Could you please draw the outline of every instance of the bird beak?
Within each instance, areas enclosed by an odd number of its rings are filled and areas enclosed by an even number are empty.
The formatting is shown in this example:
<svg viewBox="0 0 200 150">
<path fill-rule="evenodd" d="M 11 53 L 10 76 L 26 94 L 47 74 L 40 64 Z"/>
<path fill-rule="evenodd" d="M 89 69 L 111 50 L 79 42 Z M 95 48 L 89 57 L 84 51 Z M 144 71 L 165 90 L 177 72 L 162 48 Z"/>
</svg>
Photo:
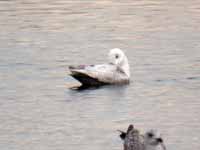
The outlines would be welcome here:
<svg viewBox="0 0 200 150">
<path fill-rule="evenodd" d="M 166 150 L 166 147 L 164 143 L 161 143 L 161 146 L 163 150 Z"/>
</svg>

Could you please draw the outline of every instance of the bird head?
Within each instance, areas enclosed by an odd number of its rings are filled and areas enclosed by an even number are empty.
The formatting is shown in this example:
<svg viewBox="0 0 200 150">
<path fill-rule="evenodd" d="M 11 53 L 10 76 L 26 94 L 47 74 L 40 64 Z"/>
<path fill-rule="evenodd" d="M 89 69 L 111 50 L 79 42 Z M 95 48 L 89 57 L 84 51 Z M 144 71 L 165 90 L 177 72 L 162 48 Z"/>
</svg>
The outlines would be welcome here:
<svg viewBox="0 0 200 150">
<path fill-rule="evenodd" d="M 151 131 L 147 131 L 144 136 L 145 145 L 149 148 L 146 149 L 152 149 L 152 150 L 156 149 L 156 147 L 160 145 L 161 146 L 163 150 L 166 150 L 166 147 L 164 143 L 163 138 L 162 138 L 160 133 L 158 131 L 154 130 L 149 130 Z"/>
<path fill-rule="evenodd" d="M 121 69 L 128 77 L 130 77 L 130 73 L 129 68 L 128 60 L 126 56 L 122 50 L 118 48 L 113 48 L 115 49 L 111 49 L 108 55 L 109 61 L 111 64 L 115 65 Z"/>
</svg>

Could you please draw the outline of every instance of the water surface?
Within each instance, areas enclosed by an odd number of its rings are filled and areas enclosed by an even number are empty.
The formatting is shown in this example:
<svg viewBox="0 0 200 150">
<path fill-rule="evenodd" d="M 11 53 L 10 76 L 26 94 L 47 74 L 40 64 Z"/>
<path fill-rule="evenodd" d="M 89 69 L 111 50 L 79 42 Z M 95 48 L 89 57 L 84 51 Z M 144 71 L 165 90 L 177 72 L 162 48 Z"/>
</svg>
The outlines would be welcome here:
<svg viewBox="0 0 200 150">
<path fill-rule="evenodd" d="M 200 0 L 187 1 L 179 0 L 127 0 L 123 1 L 103 0 L 76 0 L 72 1 L 64 0 L 0 0 L 0 7 L 0 106 L 0 150 L 81 150 L 122 150 L 122 143 L 118 136 L 117 129 L 125 130 L 131 122 L 143 132 L 148 129 L 155 128 L 162 132 L 168 150 L 187 150 L 192 149 L 196 150 L 200 148 L 200 116 L 200 35 Z M 117 47 L 123 49 L 128 56 L 132 75 L 130 85 L 121 87 L 104 87 L 97 89 L 80 91 L 70 90 L 70 86 L 79 84 L 68 75 L 67 66 L 71 64 L 83 64 L 100 63 L 106 60 L 108 50 Z"/>
</svg>

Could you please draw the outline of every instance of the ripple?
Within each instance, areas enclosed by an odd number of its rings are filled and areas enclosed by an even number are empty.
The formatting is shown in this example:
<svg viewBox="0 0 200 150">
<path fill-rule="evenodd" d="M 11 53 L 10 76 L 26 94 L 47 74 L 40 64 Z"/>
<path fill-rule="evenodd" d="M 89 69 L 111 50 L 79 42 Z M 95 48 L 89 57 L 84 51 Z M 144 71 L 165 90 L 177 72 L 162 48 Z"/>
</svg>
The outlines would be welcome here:
<svg viewBox="0 0 200 150">
<path fill-rule="evenodd" d="M 194 76 L 192 77 L 188 77 L 185 79 L 190 80 L 199 80 L 200 78 L 199 76 Z"/>
</svg>

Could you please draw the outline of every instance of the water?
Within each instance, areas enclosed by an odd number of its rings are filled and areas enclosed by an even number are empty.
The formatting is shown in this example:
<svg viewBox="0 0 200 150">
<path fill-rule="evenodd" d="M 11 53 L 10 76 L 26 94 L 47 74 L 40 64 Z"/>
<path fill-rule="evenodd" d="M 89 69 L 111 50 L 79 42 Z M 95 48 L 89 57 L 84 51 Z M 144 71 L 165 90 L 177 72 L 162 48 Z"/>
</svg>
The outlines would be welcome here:
<svg viewBox="0 0 200 150">
<path fill-rule="evenodd" d="M 106 1 L 78 0 L 73 1 L 63 0 L 17 0 L 0 0 L 0 7 L 0 106 L 0 150 L 78 150 L 82 149 L 87 150 L 122 150 L 122 143 L 118 136 L 117 129 L 125 130 L 131 122 L 143 132 L 148 129 L 153 128 L 158 129 L 163 135 L 168 150 L 179 150 L 200 149 L 200 115 L 200 41 L 200 0 L 189 1 L 177 0 L 134 0 L 118 1 L 110 0 Z M 71 90 L 68 88 L 79 83 L 68 76 L 67 65 L 100 63 L 106 60 L 108 50 L 116 47 L 123 49 L 128 56 L 131 68 L 131 85 L 120 87 L 109 87 L 80 91 Z"/>
</svg>

